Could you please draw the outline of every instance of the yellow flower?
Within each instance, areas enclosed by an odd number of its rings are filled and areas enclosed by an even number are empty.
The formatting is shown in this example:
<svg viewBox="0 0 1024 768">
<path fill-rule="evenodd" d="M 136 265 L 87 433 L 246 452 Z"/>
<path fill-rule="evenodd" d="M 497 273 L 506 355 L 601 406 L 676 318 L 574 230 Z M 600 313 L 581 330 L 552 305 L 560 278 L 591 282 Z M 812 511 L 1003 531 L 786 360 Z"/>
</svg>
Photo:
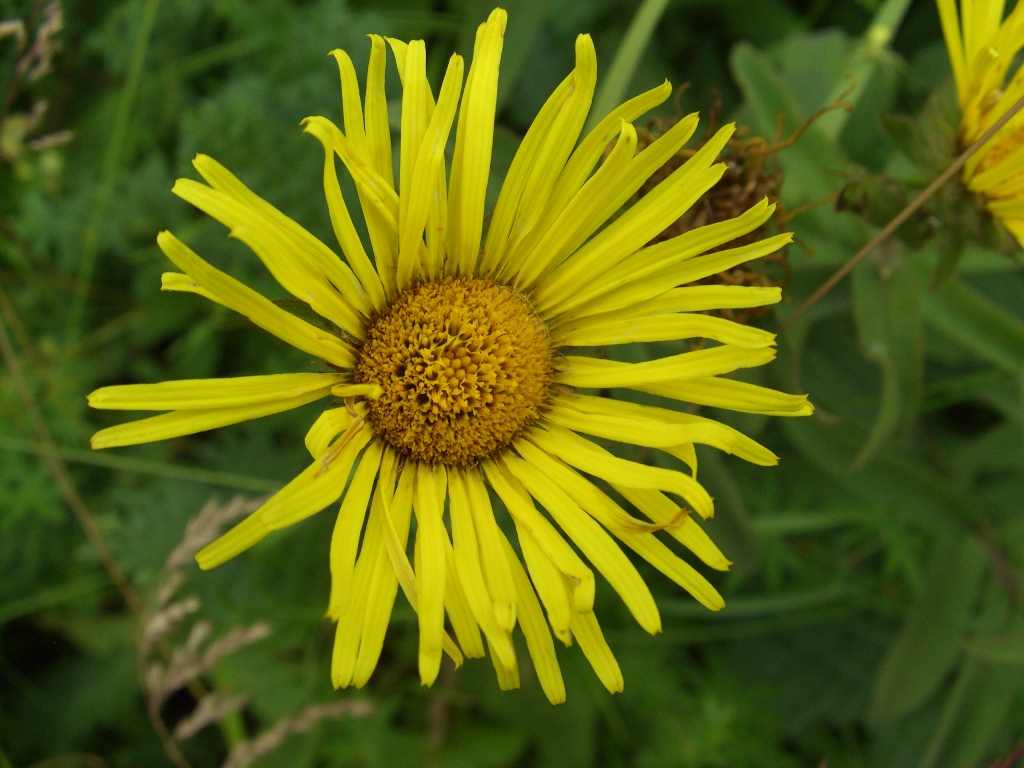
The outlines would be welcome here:
<svg viewBox="0 0 1024 768">
<path fill-rule="evenodd" d="M 964 0 L 959 13 L 956 0 L 937 0 L 940 17 L 961 109 L 960 138 L 965 148 L 977 140 L 1024 95 L 1024 70 L 1018 67 L 1009 79 L 1010 69 L 1024 44 L 1024 4 L 1018 3 L 1005 19 L 1003 0 Z M 969 190 L 986 196 L 988 210 L 1024 245 L 1024 114 L 1018 113 L 979 151 L 969 159 L 963 170 L 963 179 Z"/>
<path fill-rule="evenodd" d="M 698 118 L 689 115 L 639 154 L 633 121 L 670 96 L 668 83 L 625 102 L 577 144 L 594 93 L 597 60 L 589 35 L 576 39 L 576 67 L 544 104 L 513 160 L 484 234 L 485 209 L 505 12 L 497 9 L 479 29 L 464 89 L 462 57 L 452 56 L 436 101 L 425 75 L 425 43 L 388 40 L 403 82 L 399 184 L 395 187 L 384 80 L 386 42 L 373 35 L 364 101 L 349 56 L 334 51 L 341 73 L 345 132 L 321 116 L 303 122 L 325 149 L 324 184 L 331 220 L 345 260 L 210 159 L 200 155 L 193 164 L 208 184 L 179 179 L 173 192 L 218 220 L 251 248 L 285 289 L 328 321 L 330 332 L 307 323 L 211 266 L 168 231 L 157 236 L 164 254 L 182 271 L 163 275 L 163 289 L 197 293 L 245 315 L 258 326 L 323 362 L 330 371 L 100 388 L 89 397 L 95 408 L 161 410 L 169 413 L 102 430 L 93 437 L 93 448 L 127 445 L 194 433 L 335 397 L 305 436 L 312 464 L 252 515 L 197 555 L 201 569 L 216 567 L 264 538 L 343 499 L 330 545 L 331 593 L 327 614 L 338 623 L 331 671 L 335 687 L 366 684 L 378 661 L 399 586 L 419 616 L 419 672 L 424 685 L 435 680 L 444 651 L 456 661 L 490 653 L 502 689 L 520 684 L 512 633 L 518 623 L 543 689 L 553 703 L 566 695 L 551 633 L 568 646 L 574 638 L 609 691 L 622 690 L 622 675 L 593 614 L 595 568 L 612 586 L 644 629 L 656 634 L 662 626 L 652 594 L 613 536 L 714 611 L 724 602 L 708 581 L 669 548 L 661 536 L 675 539 L 711 568 L 725 570 L 730 564 L 689 512 L 710 517 L 713 501 L 696 479 L 695 443 L 711 445 L 760 465 L 776 464 L 775 454 L 729 426 L 695 415 L 577 391 L 621 388 L 736 411 L 792 416 L 810 414 L 808 399 L 721 377 L 737 369 L 762 365 L 775 357 L 773 334 L 701 313 L 708 309 L 755 307 L 780 300 L 779 288 L 708 285 L 678 287 L 778 250 L 791 239 L 788 233 L 723 251 L 719 247 L 758 228 L 774 211 L 764 200 L 741 216 L 646 245 L 722 177 L 724 164 L 711 164 L 734 130 L 728 125 L 648 195 L 612 218 L 692 135 Z M 575 353 L 571 349 L 701 337 L 719 343 L 634 365 Z M 665 451 L 690 467 L 690 474 L 622 459 L 581 434 Z M 372 247 L 372 262 L 353 226 L 336 177 L 335 154 L 355 180 Z M 650 519 L 638 520 L 589 478 L 598 478 Z M 462 90 L 450 171 L 444 153 Z M 492 507 L 492 490 L 508 513 L 505 531 Z"/>
</svg>

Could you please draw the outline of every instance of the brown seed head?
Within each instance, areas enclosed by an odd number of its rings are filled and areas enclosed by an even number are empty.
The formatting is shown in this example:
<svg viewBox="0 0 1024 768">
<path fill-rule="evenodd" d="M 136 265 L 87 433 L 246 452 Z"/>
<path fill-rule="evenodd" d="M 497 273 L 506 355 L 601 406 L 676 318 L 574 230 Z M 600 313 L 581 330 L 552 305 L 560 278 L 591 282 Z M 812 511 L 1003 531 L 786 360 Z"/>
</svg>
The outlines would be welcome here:
<svg viewBox="0 0 1024 768">
<path fill-rule="evenodd" d="M 553 379 L 552 352 L 547 328 L 516 290 L 482 278 L 443 278 L 405 291 L 369 326 L 356 368 L 355 381 L 378 383 L 384 391 L 380 398 L 369 403 L 369 419 L 376 432 L 400 453 L 420 460 L 451 465 L 467 465 L 501 450 L 537 418 Z"/>
</svg>

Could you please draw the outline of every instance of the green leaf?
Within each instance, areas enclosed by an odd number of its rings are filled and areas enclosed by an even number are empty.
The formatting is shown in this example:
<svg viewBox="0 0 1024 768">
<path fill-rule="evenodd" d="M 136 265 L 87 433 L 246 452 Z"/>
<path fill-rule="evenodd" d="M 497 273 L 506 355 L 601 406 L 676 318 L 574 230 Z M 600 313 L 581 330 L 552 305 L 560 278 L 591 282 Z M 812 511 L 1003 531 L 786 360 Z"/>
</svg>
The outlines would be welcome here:
<svg viewBox="0 0 1024 768">
<path fill-rule="evenodd" d="M 950 529 L 981 519 L 985 514 L 978 501 L 922 463 L 906 456 L 892 453 L 882 454 L 870 465 L 851 473 L 850 468 L 861 448 L 860 441 L 843 425 L 826 425 L 816 418 L 784 420 L 783 426 L 792 441 L 809 462 L 829 473 L 838 483 L 852 492 L 928 530 Z"/>
<path fill-rule="evenodd" d="M 878 264 L 866 263 L 854 271 L 852 284 L 854 312 L 861 348 L 865 356 L 880 367 L 883 384 L 881 405 L 873 429 L 854 463 L 855 468 L 865 465 L 912 421 L 920 407 L 923 369 L 923 341 L 917 287 L 911 270 L 902 259 L 896 259 L 882 275 Z"/>
<path fill-rule="evenodd" d="M 983 549 L 973 535 L 948 536 L 935 548 L 930 570 L 923 589 L 886 655 L 876 676 L 872 699 L 867 720 L 875 726 L 897 720 L 919 708 L 937 690 L 956 662 L 961 639 L 966 629 L 966 620 L 976 601 L 986 561 Z"/>
<path fill-rule="evenodd" d="M 743 490 L 734 478 L 722 456 L 717 451 L 698 448 L 698 474 L 700 481 L 714 497 L 716 516 L 704 524 L 707 531 L 718 543 L 728 558 L 737 564 L 734 569 L 744 573 L 757 570 L 762 558 L 760 540 L 754 528 L 749 509 L 743 495 Z"/>
<path fill-rule="evenodd" d="M 952 279 L 933 292 L 924 291 L 921 295 L 921 304 L 925 320 L 931 325 L 949 336 L 979 356 L 1005 369 L 1017 371 L 1024 369 L 1024 323 L 983 296 L 960 280 Z"/>
<path fill-rule="evenodd" d="M 996 735 L 1010 720 L 1011 710 L 1024 682 L 1024 669 L 1008 669 L 1002 666 L 985 664 L 976 672 L 963 698 L 957 723 L 950 729 L 949 741 L 945 745 L 943 758 L 937 763 L 938 768 L 960 768 L 979 764 L 989 744 Z"/>
<path fill-rule="evenodd" d="M 1001 634 L 978 637 L 965 644 L 965 650 L 969 653 L 994 664 L 1024 666 L 1024 627 Z"/>
</svg>

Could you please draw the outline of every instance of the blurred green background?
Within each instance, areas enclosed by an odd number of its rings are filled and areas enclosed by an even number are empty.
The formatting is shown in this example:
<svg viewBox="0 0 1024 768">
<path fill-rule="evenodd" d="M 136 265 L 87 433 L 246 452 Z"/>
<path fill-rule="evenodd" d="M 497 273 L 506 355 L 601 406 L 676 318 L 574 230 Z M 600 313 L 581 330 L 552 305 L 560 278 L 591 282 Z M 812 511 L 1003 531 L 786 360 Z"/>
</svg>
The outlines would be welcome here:
<svg viewBox="0 0 1024 768">
<path fill-rule="evenodd" d="M 779 360 L 749 379 L 810 395 L 818 410 L 812 419 L 784 420 L 710 412 L 759 439 L 783 458 L 778 468 L 753 467 L 727 456 L 701 452 L 701 479 L 716 498 L 718 514 L 706 527 L 735 565 L 729 574 L 709 574 L 728 600 L 725 611 L 711 615 L 659 576 L 644 569 L 664 615 L 664 634 L 645 636 L 606 587 L 597 611 L 626 678 L 624 694 L 608 696 L 576 649 L 560 649 L 569 701 L 552 708 L 525 664 L 521 691 L 500 693 L 486 659 L 446 672 L 431 690 L 417 685 L 415 615 L 400 598 L 379 669 L 364 691 L 332 693 L 328 671 L 333 628 L 327 619 L 329 511 L 274 537 L 212 573 L 183 566 L 188 581 L 171 594 L 164 562 L 207 499 L 259 495 L 282 485 L 306 464 L 302 440 L 316 407 L 164 443 L 92 454 L 87 438 L 119 416 L 88 411 L 84 394 L 106 384 L 305 370 L 305 357 L 200 297 L 161 294 L 156 231 L 172 228 L 208 258 L 272 297 L 281 294 L 244 248 L 168 191 L 198 151 L 210 154 L 328 243 L 332 235 L 321 188 L 322 150 L 297 124 L 309 114 L 340 120 L 339 76 L 326 51 L 342 46 L 365 73 L 369 33 L 427 40 L 429 73 L 436 82 L 452 49 L 468 55 L 475 28 L 493 7 L 491 0 L 64 0 L 62 28 L 39 53 L 54 71 L 14 75 L 24 50 L 12 25 L 0 47 L 0 311 L 7 341 L 0 379 L 0 767 L 151 766 L 171 764 L 163 744 L 205 691 L 248 697 L 214 725 L 180 742 L 181 758 L 198 767 L 221 765 L 231 749 L 235 766 L 591 766 L 972 768 L 1010 754 L 1024 735 L 1024 635 L 1020 588 L 1024 555 L 1024 270 L 1004 239 L 972 229 L 963 195 L 941 194 L 923 222 L 932 236 L 892 239 L 781 337 Z M 643 5 L 655 25 L 626 34 L 640 4 L 623 0 L 509 0 L 492 192 L 536 110 L 571 66 L 574 35 L 591 32 L 605 74 L 626 40 L 621 91 L 630 96 L 663 80 L 692 84 L 680 97 L 681 110 L 708 113 L 719 94 L 722 114 L 769 138 L 784 134 L 856 83 L 850 111 L 829 112 L 778 158 L 787 209 L 820 200 L 868 173 L 886 173 L 908 195 L 937 175 L 952 153 L 952 129 L 938 118 L 949 70 L 933 0 L 677 0 Z M 794 218 L 787 302 L 753 322 L 772 328 L 867 241 L 881 220 L 824 204 Z M 204 666 L 191 684 L 155 704 L 140 681 L 139 634 L 162 605 L 187 598 L 182 619 L 146 658 L 181 652 L 196 625 L 222 635 L 264 621 L 272 633 Z M 0 0 L 0 20 L 23 19 L 29 46 L 59 3 Z M 126 577 L 149 619 L 142 619 L 112 582 L 82 523 Z M 930 108 L 925 140 L 898 140 L 902 127 Z M 270 728 L 281 746 L 246 759 L 244 749 Z M 308 708 L 311 704 L 363 701 L 347 714 Z"/>
</svg>

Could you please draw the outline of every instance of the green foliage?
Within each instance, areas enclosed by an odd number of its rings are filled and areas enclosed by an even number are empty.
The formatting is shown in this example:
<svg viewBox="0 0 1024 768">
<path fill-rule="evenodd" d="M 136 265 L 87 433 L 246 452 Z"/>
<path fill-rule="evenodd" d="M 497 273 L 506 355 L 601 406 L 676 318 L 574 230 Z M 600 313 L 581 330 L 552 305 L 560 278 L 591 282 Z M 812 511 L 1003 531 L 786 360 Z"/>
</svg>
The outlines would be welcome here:
<svg viewBox="0 0 1024 768">
<path fill-rule="evenodd" d="M 258 760 L 264 766 L 527 766 L 752 767 L 979 768 L 1024 739 L 1024 626 L 1020 597 L 1024 565 L 1024 284 L 1017 245 L 953 181 L 838 288 L 787 330 L 784 317 L 954 159 L 957 113 L 934 6 L 894 1 L 644 3 L 657 24 L 630 26 L 641 4 L 620 0 L 511 0 L 489 204 L 528 124 L 548 93 L 570 68 L 574 35 L 591 31 L 612 92 L 630 96 L 667 78 L 692 85 L 678 97 L 681 110 L 708 113 L 718 92 L 722 114 L 772 141 L 789 136 L 819 110 L 845 97 L 851 110 L 825 113 L 778 156 L 785 209 L 820 203 L 787 222 L 796 235 L 786 301 L 755 322 L 779 333 L 780 360 L 748 379 L 790 391 L 808 391 L 818 413 L 800 421 L 715 413 L 780 454 L 779 467 L 754 467 L 708 450 L 699 454 L 700 477 L 715 497 L 719 516 L 707 526 L 735 567 L 710 577 L 727 598 L 726 610 L 711 615 L 650 569 L 643 571 L 662 610 L 664 633 L 646 637 L 607 587 L 598 588 L 599 615 L 627 680 L 622 696 L 609 697 L 575 649 L 560 649 L 569 702 L 548 706 L 527 660 L 520 691 L 501 693 L 486 660 L 444 672 L 433 690 L 417 685 L 415 615 L 400 597 L 380 667 L 364 692 L 335 694 L 328 683 L 332 627 L 325 619 L 329 514 L 270 537 L 246 556 L 206 574 L 189 564 L 175 600 L 196 596 L 201 605 L 162 636 L 174 648 L 206 621 L 214 637 L 265 621 L 271 636 L 226 655 L 163 703 L 160 714 L 173 728 L 211 688 L 248 698 L 183 747 L 192 766 L 220 766 L 232 747 L 316 703 L 355 700 L 374 706 L 367 718 L 323 718 Z M 212 496 L 272 491 L 304 465 L 303 435 L 316 414 L 315 406 L 181 440 L 93 455 L 88 435 L 118 419 L 86 409 L 85 393 L 106 384 L 311 369 L 309 360 L 199 297 L 159 292 L 165 261 L 153 242 L 159 229 L 173 229 L 208 258 L 274 299 L 283 293 L 243 248 L 168 192 L 198 151 L 212 156 L 328 243 L 332 232 L 320 186 L 323 154 L 297 123 L 308 115 L 340 116 L 337 70 L 326 51 L 344 47 L 363 71 L 369 32 L 428 40 L 428 72 L 436 82 L 452 49 L 468 54 L 476 25 L 493 6 L 481 0 L 245 0 L 67 0 L 54 73 L 14 88 L 0 164 L 0 312 L 35 403 L 113 558 L 151 609 L 186 525 Z M 147 711 L 137 661 L 140 622 L 124 603 L 39 453 L 40 439 L 11 369 L 0 380 L 0 766 L 76 764 L 130 766 L 169 764 Z M 0 99 L 8 91 L 18 52 L 14 36 L 0 38 Z M 30 19 L 35 1 L 0 0 L 0 19 Z M 71 143 L 33 150 L 33 138 L 73 130 Z M 29 132 L 24 119 L 44 99 L 49 109 Z M 820 201 L 843 192 L 842 210 Z"/>
</svg>

